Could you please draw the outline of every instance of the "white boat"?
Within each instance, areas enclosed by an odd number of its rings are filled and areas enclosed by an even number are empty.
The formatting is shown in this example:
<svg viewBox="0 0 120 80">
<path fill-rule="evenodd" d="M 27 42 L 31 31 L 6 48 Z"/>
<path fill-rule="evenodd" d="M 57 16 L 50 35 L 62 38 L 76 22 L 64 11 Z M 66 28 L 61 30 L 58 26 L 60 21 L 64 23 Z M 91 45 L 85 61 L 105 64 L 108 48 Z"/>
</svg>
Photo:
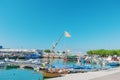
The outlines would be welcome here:
<svg viewBox="0 0 120 80">
<path fill-rule="evenodd" d="M 6 65 L 5 62 L 1 61 L 0 63 L 0 67 L 4 67 Z"/>
<path fill-rule="evenodd" d="M 9 62 L 11 61 L 7 58 L 5 58 L 4 60 L 5 62 Z"/>
</svg>

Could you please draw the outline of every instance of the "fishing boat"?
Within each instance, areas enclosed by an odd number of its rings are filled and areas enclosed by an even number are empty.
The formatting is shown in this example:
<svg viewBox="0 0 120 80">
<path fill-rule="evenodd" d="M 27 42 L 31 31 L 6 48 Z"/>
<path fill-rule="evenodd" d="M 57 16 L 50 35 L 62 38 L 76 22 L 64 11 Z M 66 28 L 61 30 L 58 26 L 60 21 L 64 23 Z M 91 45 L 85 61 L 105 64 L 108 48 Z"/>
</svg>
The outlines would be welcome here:
<svg viewBox="0 0 120 80">
<path fill-rule="evenodd" d="M 46 70 L 40 70 L 40 71 L 42 74 L 44 78 L 49 78 L 60 77 L 62 75 L 56 72 L 49 72 Z"/>
<path fill-rule="evenodd" d="M 119 63 L 117 62 L 114 62 L 107 64 L 112 67 L 118 67 L 119 65 Z"/>
<path fill-rule="evenodd" d="M 67 37 L 71 37 L 71 35 L 67 32 L 66 31 L 63 33 L 62 34 L 59 38 L 53 46 L 52 44 L 52 49 L 50 55 L 51 59 L 50 62 L 48 62 L 50 66 L 49 70 L 50 68 L 50 72 L 48 69 L 47 71 L 48 67 L 47 69 L 43 70 L 40 70 L 40 71 L 43 75 L 44 78 L 49 78 L 60 77 L 62 75 L 60 73 L 56 71 L 52 71 L 53 66 L 52 62 L 53 64 L 53 59 L 55 55 L 54 52 L 56 51 L 54 51 L 56 47 L 64 35 Z"/>
<path fill-rule="evenodd" d="M 7 65 L 6 68 L 7 70 L 12 69 L 16 69 L 20 67 L 21 66 L 15 65 Z"/>
</svg>

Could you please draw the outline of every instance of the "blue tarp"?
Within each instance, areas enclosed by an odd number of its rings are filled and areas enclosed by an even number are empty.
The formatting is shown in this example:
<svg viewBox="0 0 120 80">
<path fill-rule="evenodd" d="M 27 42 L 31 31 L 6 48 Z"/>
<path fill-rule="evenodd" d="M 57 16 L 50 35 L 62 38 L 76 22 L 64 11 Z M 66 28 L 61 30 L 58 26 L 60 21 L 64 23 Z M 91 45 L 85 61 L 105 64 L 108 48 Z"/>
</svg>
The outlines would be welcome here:
<svg viewBox="0 0 120 80">
<path fill-rule="evenodd" d="M 36 59 L 40 57 L 40 55 L 36 54 L 27 54 L 29 55 L 25 55 L 25 59 Z"/>
</svg>

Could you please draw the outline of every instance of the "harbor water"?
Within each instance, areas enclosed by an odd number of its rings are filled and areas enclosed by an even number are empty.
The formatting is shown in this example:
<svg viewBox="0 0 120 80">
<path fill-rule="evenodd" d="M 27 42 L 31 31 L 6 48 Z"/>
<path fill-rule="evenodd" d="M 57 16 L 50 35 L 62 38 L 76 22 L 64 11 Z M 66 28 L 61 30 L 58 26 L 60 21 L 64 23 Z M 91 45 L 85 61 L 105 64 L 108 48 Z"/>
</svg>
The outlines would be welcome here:
<svg viewBox="0 0 120 80">
<path fill-rule="evenodd" d="M 0 69 L 0 80 L 43 80 L 43 77 L 41 73 L 38 73 L 31 70 L 15 69 L 6 70 L 4 69 Z"/>
<path fill-rule="evenodd" d="M 0 80 L 43 80 L 43 75 L 39 72 L 35 72 L 34 70 L 22 69 L 7 69 L 4 67 L 0 67 Z M 53 66 L 55 66 L 57 68 L 61 68 L 65 65 L 72 65 L 77 63 L 73 62 L 66 62 L 62 59 L 54 59 L 53 62 Z M 48 61 L 48 59 L 41 59 L 41 63 L 45 61 Z M 0 61 L 2 61 L 1 59 Z"/>
</svg>

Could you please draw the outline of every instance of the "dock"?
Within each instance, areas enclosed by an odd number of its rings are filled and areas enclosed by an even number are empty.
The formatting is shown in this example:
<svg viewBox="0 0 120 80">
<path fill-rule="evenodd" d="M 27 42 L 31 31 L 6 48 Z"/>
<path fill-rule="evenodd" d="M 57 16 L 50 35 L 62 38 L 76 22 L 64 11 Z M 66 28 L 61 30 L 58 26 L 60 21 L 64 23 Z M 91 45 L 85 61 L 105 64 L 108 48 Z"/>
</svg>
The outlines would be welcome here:
<svg viewBox="0 0 120 80">
<path fill-rule="evenodd" d="M 42 67 L 40 65 L 29 63 L 19 63 L 15 62 L 11 62 L 7 64 L 9 65 L 13 65 L 18 66 L 22 69 L 29 68 L 27 69 L 32 69 L 36 71 L 40 71 L 38 70 Z"/>
</svg>

